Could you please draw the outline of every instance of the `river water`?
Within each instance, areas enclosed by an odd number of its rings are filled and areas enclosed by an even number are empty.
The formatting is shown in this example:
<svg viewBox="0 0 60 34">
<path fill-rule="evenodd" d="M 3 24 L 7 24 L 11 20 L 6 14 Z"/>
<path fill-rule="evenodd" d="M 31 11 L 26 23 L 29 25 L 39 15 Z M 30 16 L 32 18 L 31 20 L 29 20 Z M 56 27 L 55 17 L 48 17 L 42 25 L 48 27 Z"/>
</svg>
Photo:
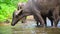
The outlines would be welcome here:
<svg viewBox="0 0 60 34">
<path fill-rule="evenodd" d="M 60 23 L 58 24 L 58 28 L 50 28 L 49 26 L 51 26 L 50 22 L 47 18 L 47 23 L 48 21 L 47 26 L 48 26 L 47 28 L 37 27 L 36 26 L 36 22 L 32 20 L 30 22 L 30 20 L 26 22 L 28 23 L 23 23 L 19 22 L 14 26 L 9 25 L 11 24 L 6 25 L 2 24 L 2 26 L 0 23 L 0 34 L 60 34 L 60 27 L 59 29 Z"/>
</svg>

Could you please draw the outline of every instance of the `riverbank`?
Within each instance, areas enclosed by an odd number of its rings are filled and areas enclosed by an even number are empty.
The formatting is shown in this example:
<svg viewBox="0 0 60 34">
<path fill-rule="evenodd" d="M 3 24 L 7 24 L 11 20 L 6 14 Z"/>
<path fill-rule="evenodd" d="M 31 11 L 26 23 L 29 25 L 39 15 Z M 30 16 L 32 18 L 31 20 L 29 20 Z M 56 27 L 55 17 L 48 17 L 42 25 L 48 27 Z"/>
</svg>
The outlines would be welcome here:
<svg viewBox="0 0 60 34">
<path fill-rule="evenodd" d="M 0 26 L 6 26 L 10 25 L 10 23 L 0 23 Z"/>
</svg>

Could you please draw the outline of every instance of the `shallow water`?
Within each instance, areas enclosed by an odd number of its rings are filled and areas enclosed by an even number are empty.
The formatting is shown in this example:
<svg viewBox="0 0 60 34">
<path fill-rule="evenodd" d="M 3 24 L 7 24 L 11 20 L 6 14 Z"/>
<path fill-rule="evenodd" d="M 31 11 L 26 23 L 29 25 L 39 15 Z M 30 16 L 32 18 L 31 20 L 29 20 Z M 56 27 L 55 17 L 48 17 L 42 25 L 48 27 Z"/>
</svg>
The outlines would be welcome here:
<svg viewBox="0 0 60 34">
<path fill-rule="evenodd" d="M 0 25 L 0 34 L 60 34 L 60 28 L 49 28 L 51 27 L 48 28 L 36 27 L 36 22 L 34 21 L 27 21 L 27 23 L 20 23 L 20 22 L 15 25 L 16 26 L 11 26 L 10 24 L 8 25 L 2 25 L 4 24 Z M 50 26 L 50 23 L 46 23 L 49 25 L 46 26 Z M 48 21 L 47 20 L 47 22 L 48 22 Z M 58 26 L 59 26 L 59 25 L 58 24 Z"/>
</svg>

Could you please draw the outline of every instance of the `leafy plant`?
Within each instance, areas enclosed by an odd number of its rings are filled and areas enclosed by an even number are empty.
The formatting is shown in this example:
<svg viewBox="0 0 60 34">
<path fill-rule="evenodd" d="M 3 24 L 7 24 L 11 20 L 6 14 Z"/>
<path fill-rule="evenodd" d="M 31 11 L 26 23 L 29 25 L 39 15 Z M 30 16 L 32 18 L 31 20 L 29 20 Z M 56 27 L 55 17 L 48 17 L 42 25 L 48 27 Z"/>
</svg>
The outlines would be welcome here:
<svg viewBox="0 0 60 34">
<path fill-rule="evenodd" d="M 11 22 L 12 15 L 17 6 L 17 3 L 22 2 L 27 2 L 27 0 L 0 0 L 0 23 L 5 21 L 9 19 L 10 19 Z"/>
</svg>

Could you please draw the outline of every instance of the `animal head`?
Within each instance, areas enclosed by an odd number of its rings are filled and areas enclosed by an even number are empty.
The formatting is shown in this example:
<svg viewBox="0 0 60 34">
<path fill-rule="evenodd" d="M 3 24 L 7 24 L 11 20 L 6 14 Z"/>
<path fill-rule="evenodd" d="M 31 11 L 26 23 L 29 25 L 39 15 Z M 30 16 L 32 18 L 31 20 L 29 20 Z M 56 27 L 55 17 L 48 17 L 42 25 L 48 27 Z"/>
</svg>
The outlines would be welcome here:
<svg viewBox="0 0 60 34">
<path fill-rule="evenodd" d="M 23 10 L 22 9 L 20 10 L 16 10 L 13 12 L 12 21 L 11 25 L 13 26 L 24 16 L 22 14 Z"/>
<path fill-rule="evenodd" d="M 22 3 L 18 3 L 18 7 L 17 10 L 16 10 L 13 12 L 12 21 L 11 25 L 14 26 L 23 16 L 22 12 L 23 12 L 22 8 L 24 4 Z"/>
<path fill-rule="evenodd" d="M 18 9 L 13 12 L 12 22 L 11 25 L 13 26 L 20 20 L 24 17 L 30 15 L 30 13 L 31 12 L 27 11 L 27 9 L 21 6 L 21 5 L 25 5 L 24 4 L 20 4 L 20 6 L 18 6 Z M 22 8 L 21 9 L 21 7 L 22 7 Z M 23 10 L 23 8 L 24 8 L 24 9 Z"/>
</svg>

